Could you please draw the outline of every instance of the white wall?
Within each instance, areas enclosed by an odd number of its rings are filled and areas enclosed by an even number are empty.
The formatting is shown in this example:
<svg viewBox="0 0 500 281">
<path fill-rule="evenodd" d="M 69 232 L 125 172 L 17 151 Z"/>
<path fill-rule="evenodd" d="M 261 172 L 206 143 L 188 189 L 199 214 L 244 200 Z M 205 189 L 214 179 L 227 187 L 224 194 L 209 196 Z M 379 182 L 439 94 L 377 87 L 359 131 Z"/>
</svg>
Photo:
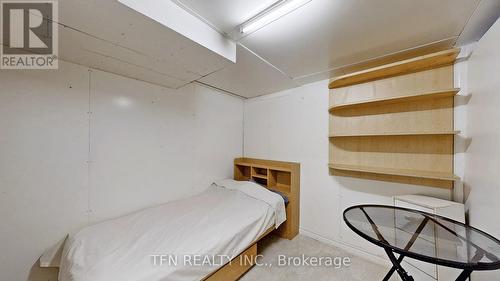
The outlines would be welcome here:
<svg viewBox="0 0 500 281">
<path fill-rule="evenodd" d="M 500 21 L 497 21 L 477 44 L 469 61 L 468 69 L 469 81 L 469 88 L 472 95 L 468 108 L 467 133 L 471 140 L 466 156 L 465 182 L 466 188 L 469 192 L 469 196 L 466 202 L 469 215 L 470 224 L 500 238 L 500 226 L 497 215 L 500 211 L 500 125 L 500 31 Z M 473 280 L 500 280 L 500 271 L 494 272 L 482 272 L 474 273 Z"/>
<path fill-rule="evenodd" d="M 232 176 L 232 160 L 242 154 L 243 100 L 202 87 L 190 85 L 179 90 L 173 90 L 60 61 L 60 69 L 56 71 L 0 71 L 0 222 L 0 281 L 55 280 L 55 270 L 38 269 L 35 264 L 41 253 L 69 232 L 96 221 L 121 215 L 149 206 L 169 201 L 202 191 L 214 179 Z"/>
<path fill-rule="evenodd" d="M 365 252 L 375 253 L 385 258 L 385 254 L 376 247 L 369 244 L 355 234 L 343 223 L 342 216 L 343 210 L 351 205 L 364 203 L 387 204 L 392 204 L 392 196 L 402 194 L 425 194 L 447 199 L 450 197 L 450 191 L 442 189 L 344 177 L 334 177 L 329 175 L 328 162 L 329 149 L 328 130 L 328 81 L 326 80 L 297 88 L 245 101 L 244 152 L 245 156 L 299 162 L 301 163 L 301 231 L 306 234 L 337 245 L 348 245 Z"/>
</svg>

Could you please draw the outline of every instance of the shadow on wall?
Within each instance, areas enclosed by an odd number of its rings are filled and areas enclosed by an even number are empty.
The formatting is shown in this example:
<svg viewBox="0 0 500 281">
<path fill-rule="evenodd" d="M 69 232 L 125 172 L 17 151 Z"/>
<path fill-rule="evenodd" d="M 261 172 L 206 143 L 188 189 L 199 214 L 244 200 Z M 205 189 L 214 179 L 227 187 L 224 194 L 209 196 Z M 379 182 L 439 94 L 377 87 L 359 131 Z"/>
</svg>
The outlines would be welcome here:
<svg viewBox="0 0 500 281">
<path fill-rule="evenodd" d="M 395 113 L 401 113 L 402 109 L 401 107 L 396 107 L 392 104 L 382 104 L 375 106 L 368 106 L 352 108 L 347 107 L 345 108 L 336 110 L 330 113 L 336 116 L 345 117 L 352 117 L 374 115 L 381 115 Z M 417 103 L 412 103 L 404 104 L 404 111 L 411 111 L 415 112 L 420 111 L 427 111 L 431 110 L 446 109 L 450 105 L 442 102 L 439 103 L 435 101 L 432 100 L 428 101 L 421 101 Z"/>
<path fill-rule="evenodd" d="M 446 189 L 420 185 L 417 186 L 408 184 L 401 184 L 396 181 L 393 182 L 385 180 L 379 180 L 371 178 L 369 174 L 366 174 L 368 178 L 363 178 L 363 173 L 359 173 L 359 177 L 353 177 L 339 176 L 335 177 L 337 182 L 347 190 L 351 192 L 355 192 L 356 196 L 360 196 L 362 194 L 367 194 L 366 201 L 365 203 L 377 204 L 386 203 L 392 203 L 392 197 L 397 195 L 416 194 L 431 196 L 442 199 L 449 200 L 450 192 Z M 373 195 L 377 195 L 380 201 L 374 201 Z M 359 199 L 360 203 L 364 202 L 362 198 L 355 198 L 357 202 Z"/>
<path fill-rule="evenodd" d="M 39 265 L 39 260 L 37 260 L 30 270 L 29 276 L 27 281 L 58 281 L 58 268 L 41 268 Z"/>
<path fill-rule="evenodd" d="M 454 153 L 466 153 L 472 142 L 472 138 L 463 136 L 461 135 L 456 135 L 454 141 L 455 139 L 455 149 Z"/>
<path fill-rule="evenodd" d="M 432 193 L 429 193 L 430 188 L 443 190 L 450 190 L 449 189 L 450 181 L 442 180 L 410 177 L 394 175 L 380 174 L 351 171 L 347 171 L 331 169 L 329 175 L 346 178 L 353 178 L 365 180 L 369 180 L 369 182 L 365 184 L 359 184 L 355 186 L 348 180 L 344 182 L 340 180 L 339 181 L 343 186 L 354 191 L 359 191 L 363 190 L 364 193 L 368 192 L 373 194 L 391 197 L 395 195 L 408 194 L 413 194 L 416 192 L 415 185 L 420 186 L 429 194 L 421 194 L 423 195 L 436 196 Z M 393 184 L 401 184 L 408 185 L 409 188 L 403 189 L 401 185 L 395 186 Z M 441 196 L 440 198 L 450 200 L 449 196 Z M 359 189 L 359 186 L 364 186 L 364 188 Z M 403 194 L 401 190 L 405 190 Z M 446 193 L 450 195 L 449 191 Z"/>
<path fill-rule="evenodd" d="M 464 188 L 463 192 L 464 194 L 463 201 L 466 202 L 467 202 L 468 199 L 470 195 L 471 191 L 471 187 L 468 183 L 464 182 L 463 184 Z"/>
<path fill-rule="evenodd" d="M 457 95 L 454 100 L 455 106 L 460 106 L 469 104 L 470 101 L 472 97 L 472 95 L 471 93 L 467 95 Z"/>
</svg>

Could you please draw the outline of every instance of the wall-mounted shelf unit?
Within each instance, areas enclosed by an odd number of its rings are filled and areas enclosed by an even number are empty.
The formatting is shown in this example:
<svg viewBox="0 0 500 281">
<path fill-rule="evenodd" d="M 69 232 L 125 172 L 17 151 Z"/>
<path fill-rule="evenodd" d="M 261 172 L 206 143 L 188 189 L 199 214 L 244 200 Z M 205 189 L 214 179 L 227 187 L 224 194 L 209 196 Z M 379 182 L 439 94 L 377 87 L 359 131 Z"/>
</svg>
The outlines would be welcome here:
<svg viewBox="0 0 500 281">
<path fill-rule="evenodd" d="M 329 165 L 331 175 L 354 177 L 423 185 L 444 188 L 452 188 L 457 177 L 453 173 L 454 136 L 461 132 L 454 129 L 454 98 L 460 90 L 454 87 L 453 64 L 459 52 L 457 48 L 380 66 L 335 78 L 330 82 L 329 131 L 330 148 Z"/>
<path fill-rule="evenodd" d="M 352 171 L 368 173 L 381 174 L 400 176 L 412 177 L 421 178 L 443 180 L 450 181 L 454 181 L 460 178 L 451 173 L 447 173 L 428 171 L 409 170 L 405 169 L 382 168 L 361 166 L 350 165 L 330 164 L 329 167 L 337 170 Z"/>
<path fill-rule="evenodd" d="M 455 61 L 461 49 L 452 49 L 405 60 L 365 70 L 342 76 L 337 77 L 329 84 L 329 88 L 331 89 L 353 85 L 372 81 L 421 71 L 452 65 Z"/>
<path fill-rule="evenodd" d="M 456 130 L 454 131 L 431 131 L 409 132 L 388 132 L 372 133 L 362 134 L 364 133 L 356 134 L 334 134 L 329 136 L 330 138 L 345 137 L 368 137 L 373 136 L 371 137 L 380 136 L 408 136 L 429 135 L 455 135 L 460 134 L 460 131 Z"/>
<path fill-rule="evenodd" d="M 413 102 L 418 101 L 424 99 L 431 99 L 449 97 L 454 96 L 461 90 L 458 88 L 454 88 L 452 89 L 448 89 L 422 93 L 420 92 L 400 96 L 392 97 L 378 98 L 360 101 L 348 103 L 334 105 L 329 108 L 330 111 L 366 106 L 374 106 L 378 105 L 398 103 L 405 102 Z"/>
</svg>

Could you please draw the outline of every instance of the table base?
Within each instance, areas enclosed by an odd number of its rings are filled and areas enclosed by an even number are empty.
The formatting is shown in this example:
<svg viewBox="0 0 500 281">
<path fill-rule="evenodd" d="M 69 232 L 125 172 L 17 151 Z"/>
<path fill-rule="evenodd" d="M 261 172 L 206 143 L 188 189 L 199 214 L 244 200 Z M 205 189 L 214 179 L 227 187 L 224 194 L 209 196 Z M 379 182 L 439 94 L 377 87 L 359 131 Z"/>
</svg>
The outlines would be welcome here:
<svg viewBox="0 0 500 281">
<path fill-rule="evenodd" d="M 407 271 L 401 266 L 401 262 L 402 262 L 405 256 L 404 255 L 400 255 L 397 259 L 391 249 L 384 249 L 390 260 L 393 265 L 392 267 L 384 278 L 383 281 L 387 281 L 391 278 L 394 273 L 396 271 L 403 281 L 414 281 L 413 277 L 409 275 Z M 457 277 L 456 281 L 466 281 L 470 276 L 472 272 L 472 270 L 463 270 L 461 274 Z"/>
</svg>

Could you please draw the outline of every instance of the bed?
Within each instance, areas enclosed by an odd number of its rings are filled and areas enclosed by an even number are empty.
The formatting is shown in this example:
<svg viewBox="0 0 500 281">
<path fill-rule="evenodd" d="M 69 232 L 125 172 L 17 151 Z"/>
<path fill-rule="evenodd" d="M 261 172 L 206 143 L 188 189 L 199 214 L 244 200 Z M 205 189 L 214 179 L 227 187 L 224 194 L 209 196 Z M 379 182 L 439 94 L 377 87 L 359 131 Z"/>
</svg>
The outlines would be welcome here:
<svg viewBox="0 0 500 281">
<path fill-rule="evenodd" d="M 85 228 L 67 238 L 57 265 L 60 269 L 59 274 L 59 281 L 107 281 L 111 280 L 132 281 L 205 280 L 209 281 L 224 280 L 236 280 L 253 265 L 256 254 L 257 241 L 277 228 L 283 229 L 291 222 L 286 219 L 290 203 L 285 207 L 285 200 L 282 194 L 274 193 L 264 185 L 251 181 L 230 179 L 215 182 L 205 191 L 195 196 L 140 211 L 120 218 L 107 221 Z"/>
</svg>

